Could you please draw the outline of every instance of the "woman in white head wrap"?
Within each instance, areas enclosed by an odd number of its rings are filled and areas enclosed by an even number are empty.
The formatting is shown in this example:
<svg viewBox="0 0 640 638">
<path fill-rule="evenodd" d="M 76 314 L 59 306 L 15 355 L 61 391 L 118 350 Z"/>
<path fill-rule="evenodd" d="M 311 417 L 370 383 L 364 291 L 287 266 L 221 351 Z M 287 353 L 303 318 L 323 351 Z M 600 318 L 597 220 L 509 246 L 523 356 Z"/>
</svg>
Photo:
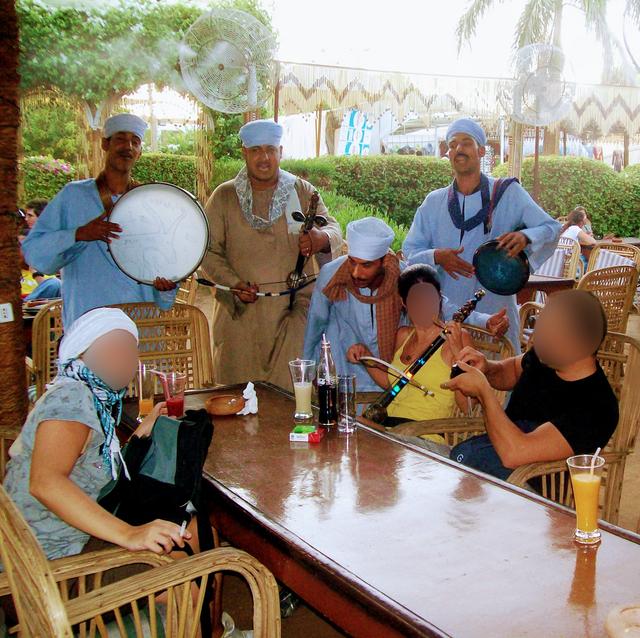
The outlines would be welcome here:
<svg viewBox="0 0 640 638">
<path fill-rule="evenodd" d="M 134 323 L 119 309 L 99 308 L 84 314 L 74 322 L 63 338 L 59 350 L 59 374 L 32 410 L 18 439 L 12 447 L 4 485 L 32 528 L 49 559 L 78 554 L 92 536 L 131 550 L 151 550 L 159 553 L 171 551 L 175 545 L 183 546 L 179 525 L 166 521 L 156 521 L 140 526 L 131 526 L 104 510 L 96 501 L 101 489 L 116 475 L 122 464 L 118 439 L 115 430 L 120 418 L 125 389 L 136 374 L 138 362 L 138 332 Z M 161 402 L 134 432 L 138 436 L 149 436 L 157 416 L 167 407 Z"/>
</svg>

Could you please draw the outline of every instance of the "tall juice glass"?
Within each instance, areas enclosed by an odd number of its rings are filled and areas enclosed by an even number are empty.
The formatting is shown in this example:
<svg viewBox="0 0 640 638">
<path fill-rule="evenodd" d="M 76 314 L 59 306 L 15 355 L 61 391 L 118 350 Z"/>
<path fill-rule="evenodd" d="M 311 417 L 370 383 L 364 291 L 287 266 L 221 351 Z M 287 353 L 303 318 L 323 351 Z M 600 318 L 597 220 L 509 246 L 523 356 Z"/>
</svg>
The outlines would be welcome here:
<svg viewBox="0 0 640 638">
<path fill-rule="evenodd" d="M 599 491 L 601 483 L 603 466 L 605 462 L 603 458 L 599 456 L 595 458 L 592 470 L 593 455 L 576 455 L 566 460 L 570 472 L 576 509 L 576 521 L 575 540 L 580 543 L 587 544 L 594 544 L 600 542 L 601 534 L 598 528 Z"/>
<path fill-rule="evenodd" d="M 289 362 L 289 366 L 295 395 L 296 405 L 294 416 L 294 420 L 299 423 L 308 423 L 313 419 L 313 415 L 311 402 L 312 394 L 312 384 L 316 374 L 316 362 L 312 360 L 297 359 Z"/>
<path fill-rule="evenodd" d="M 139 362 L 137 382 L 137 390 L 139 405 L 139 418 L 142 419 L 153 411 L 155 390 L 156 376 L 152 371 L 152 366 Z"/>
</svg>

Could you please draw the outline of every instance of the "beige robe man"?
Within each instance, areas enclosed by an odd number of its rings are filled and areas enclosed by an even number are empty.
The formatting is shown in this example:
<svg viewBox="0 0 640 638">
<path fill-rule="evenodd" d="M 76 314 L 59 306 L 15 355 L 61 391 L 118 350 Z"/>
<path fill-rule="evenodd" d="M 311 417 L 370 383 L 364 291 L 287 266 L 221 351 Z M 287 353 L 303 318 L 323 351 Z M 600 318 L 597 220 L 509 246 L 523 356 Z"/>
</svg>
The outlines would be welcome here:
<svg viewBox="0 0 640 638">
<path fill-rule="evenodd" d="M 213 332 L 213 360 L 216 383 L 230 384 L 261 380 L 291 389 L 288 361 L 302 356 L 305 325 L 314 284 L 297 291 L 293 308 L 289 310 L 289 296 L 258 298 L 255 303 L 245 304 L 230 292 L 215 290 Z M 272 226 L 263 230 L 252 227 L 242 213 L 233 179 L 218 186 L 207 203 L 206 211 L 211 233 L 210 248 L 201 267 L 206 277 L 217 283 L 232 286 L 240 281 L 258 284 L 261 292 L 275 292 L 287 289 L 286 283 L 266 285 L 265 282 L 283 282 L 295 266 L 299 250 L 298 233 L 289 233 L 286 214 L 282 214 Z M 323 264 L 340 255 L 342 247 L 341 230 L 336 220 L 328 215 L 321 199 L 316 212 L 327 216 L 329 224 L 322 230 L 328 234 L 331 252 L 318 254 L 309 259 L 305 268 L 306 275 L 316 272 Z M 253 190 L 253 214 L 267 221 L 275 187 L 263 191 Z M 295 187 L 303 213 L 307 211 L 314 186 L 297 177 Z"/>
</svg>

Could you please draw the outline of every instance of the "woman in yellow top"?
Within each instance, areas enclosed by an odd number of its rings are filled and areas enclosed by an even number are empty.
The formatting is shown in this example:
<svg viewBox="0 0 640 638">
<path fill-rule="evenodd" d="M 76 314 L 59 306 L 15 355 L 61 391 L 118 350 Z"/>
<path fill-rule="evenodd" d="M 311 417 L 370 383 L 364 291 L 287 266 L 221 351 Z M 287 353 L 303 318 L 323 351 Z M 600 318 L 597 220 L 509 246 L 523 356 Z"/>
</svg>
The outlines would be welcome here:
<svg viewBox="0 0 640 638">
<path fill-rule="evenodd" d="M 407 384 L 387 408 L 388 416 L 383 425 L 391 427 L 410 420 L 432 420 L 451 416 L 456 401 L 462 410 L 467 410 L 467 400 L 460 394 L 441 389 L 440 385 L 450 378 L 451 369 L 463 347 L 473 345 L 470 335 L 455 322 L 448 322 L 447 326 L 449 333 L 445 342 L 412 378 L 436 396 L 425 396 L 422 390 Z M 411 326 L 401 326 L 396 333 L 395 352 L 392 365 L 400 370 L 405 370 L 430 346 L 443 329 L 433 321 L 441 317 L 442 300 L 438 278 L 434 269 L 426 265 L 415 265 L 405 269 L 400 275 L 398 281 L 398 290 Z M 397 375 L 380 367 L 367 367 L 369 374 L 378 385 L 387 390 L 397 380 Z M 356 364 L 362 356 L 372 356 L 366 345 L 358 343 L 350 347 L 347 354 L 348 360 Z M 442 442 L 442 437 L 437 436 L 437 442 Z"/>
</svg>

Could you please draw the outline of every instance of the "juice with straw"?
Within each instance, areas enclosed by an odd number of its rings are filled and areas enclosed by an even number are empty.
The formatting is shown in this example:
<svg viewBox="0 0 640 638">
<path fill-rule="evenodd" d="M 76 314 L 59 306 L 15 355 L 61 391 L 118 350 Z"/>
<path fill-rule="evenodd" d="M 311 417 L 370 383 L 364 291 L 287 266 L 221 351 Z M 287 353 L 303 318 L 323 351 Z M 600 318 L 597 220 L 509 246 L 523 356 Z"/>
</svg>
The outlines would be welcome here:
<svg viewBox="0 0 640 638">
<path fill-rule="evenodd" d="M 601 477 L 587 473 L 573 475 L 572 480 L 575 503 L 576 506 L 577 528 L 585 532 L 595 532 L 598 528 L 598 500 L 601 481 Z"/>
<path fill-rule="evenodd" d="M 601 536 L 598 526 L 599 491 L 604 463 L 604 458 L 598 456 L 600 449 L 599 447 L 593 455 L 576 455 L 566 460 L 570 473 L 576 510 L 576 525 L 574 536 L 576 542 L 584 544 L 594 544 L 600 542 Z"/>
</svg>

